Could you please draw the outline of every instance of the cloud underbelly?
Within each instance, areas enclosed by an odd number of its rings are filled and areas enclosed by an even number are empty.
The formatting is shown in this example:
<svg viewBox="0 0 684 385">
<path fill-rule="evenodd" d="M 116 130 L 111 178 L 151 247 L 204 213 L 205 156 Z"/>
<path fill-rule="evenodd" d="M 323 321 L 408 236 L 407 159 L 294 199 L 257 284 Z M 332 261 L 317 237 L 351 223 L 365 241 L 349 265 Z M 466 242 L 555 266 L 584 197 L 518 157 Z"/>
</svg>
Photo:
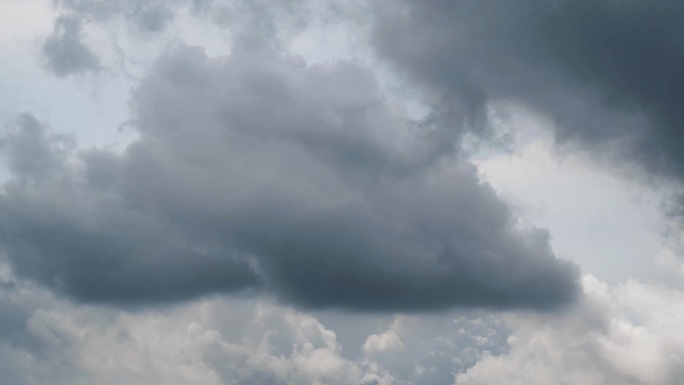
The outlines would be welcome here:
<svg viewBox="0 0 684 385">
<path fill-rule="evenodd" d="M 579 293 L 576 266 L 554 257 L 545 230 L 519 230 L 507 206 L 488 185 L 479 181 L 475 167 L 457 154 L 433 155 L 440 145 L 417 133 L 409 119 L 392 110 L 379 92 L 371 72 L 352 63 L 308 66 L 299 59 L 265 51 L 236 49 L 229 57 L 209 58 L 199 49 L 184 47 L 162 57 L 134 93 L 132 103 L 139 138 L 120 154 L 94 148 L 73 156 L 62 140 L 29 114 L 18 121 L 18 130 L 4 139 L 13 178 L 6 182 L 0 200 L 0 241 L 15 272 L 81 301 L 124 304 L 177 301 L 212 293 L 261 292 L 301 306 L 372 311 L 442 309 L 456 306 L 547 309 L 572 301 Z"/>
</svg>

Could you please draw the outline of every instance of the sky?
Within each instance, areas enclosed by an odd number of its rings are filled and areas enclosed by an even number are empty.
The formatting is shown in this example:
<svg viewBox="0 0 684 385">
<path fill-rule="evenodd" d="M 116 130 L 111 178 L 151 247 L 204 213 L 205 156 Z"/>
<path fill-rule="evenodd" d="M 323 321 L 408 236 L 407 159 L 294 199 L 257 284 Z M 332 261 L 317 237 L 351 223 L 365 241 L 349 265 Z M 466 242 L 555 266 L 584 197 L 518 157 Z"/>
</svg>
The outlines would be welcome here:
<svg viewBox="0 0 684 385">
<path fill-rule="evenodd" d="M 0 181 L 0 377 L 6 385 L 71 384 L 334 385 L 535 385 L 558 384 L 675 385 L 684 375 L 684 194 L 684 116 L 679 105 L 684 101 L 684 4 L 673 0 L 424 0 L 0 0 Z"/>
</svg>

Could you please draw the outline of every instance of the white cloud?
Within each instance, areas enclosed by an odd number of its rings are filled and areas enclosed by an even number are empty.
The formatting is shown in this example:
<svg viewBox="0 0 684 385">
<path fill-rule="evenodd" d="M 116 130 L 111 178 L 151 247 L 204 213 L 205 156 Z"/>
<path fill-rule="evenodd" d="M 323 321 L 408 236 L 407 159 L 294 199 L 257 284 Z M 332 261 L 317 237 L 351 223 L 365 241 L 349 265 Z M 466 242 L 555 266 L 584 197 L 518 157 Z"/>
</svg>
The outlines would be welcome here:
<svg viewBox="0 0 684 385">
<path fill-rule="evenodd" d="M 369 335 L 364 344 L 364 352 L 368 355 L 372 355 L 376 353 L 403 351 L 404 346 L 399 335 L 395 329 L 396 329 L 399 323 L 395 320 L 389 329 L 381 333 Z"/>
<path fill-rule="evenodd" d="M 285 384 L 359 384 L 370 378 L 388 379 L 381 368 L 362 361 L 351 361 L 341 356 L 341 349 L 335 334 L 311 316 L 272 304 L 252 301 L 230 301 L 216 298 L 180 306 L 175 309 L 126 313 L 94 307 L 75 306 L 56 300 L 38 303 L 39 293 L 25 289 L 16 302 L 33 302 L 25 320 L 24 336 L 33 343 L 26 346 L 3 344 L 0 353 L 5 353 L 15 361 L 10 368 L 7 356 L 0 365 L 0 373 L 7 373 L 11 367 L 19 368 L 20 383 L 87 384 L 95 383 L 109 385 L 146 383 L 215 385 L 272 383 Z M 226 314 L 238 311 L 244 314 L 232 317 Z"/>
<path fill-rule="evenodd" d="M 679 330 L 684 320 L 684 292 L 633 281 L 611 288 L 591 276 L 584 276 L 586 300 L 561 315 L 513 315 L 508 319 L 515 332 L 509 337 L 509 353 L 501 355 L 486 354 L 483 359 L 467 371 L 456 376 L 456 384 L 462 385 L 569 384 L 599 385 L 618 384 L 678 384 L 683 373 L 684 341 Z"/>
</svg>

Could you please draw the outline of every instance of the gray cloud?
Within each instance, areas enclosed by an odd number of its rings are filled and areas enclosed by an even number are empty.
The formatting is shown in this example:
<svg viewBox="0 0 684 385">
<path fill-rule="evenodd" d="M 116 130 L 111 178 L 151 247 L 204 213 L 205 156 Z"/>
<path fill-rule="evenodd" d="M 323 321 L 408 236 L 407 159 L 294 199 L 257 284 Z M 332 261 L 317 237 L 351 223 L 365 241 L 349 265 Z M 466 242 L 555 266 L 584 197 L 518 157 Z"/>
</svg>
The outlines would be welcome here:
<svg viewBox="0 0 684 385">
<path fill-rule="evenodd" d="M 64 12 L 76 14 L 88 20 L 105 21 L 118 16 L 122 16 L 128 21 L 143 31 L 152 32 L 157 32 L 163 30 L 167 25 L 174 18 L 177 8 L 181 2 L 173 0 L 146 0 L 142 1 L 128 0 L 121 1 L 113 0 L 98 1 L 80 0 L 60 0 L 55 3 Z M 195 1 L 193 6 L 198 7 L 204 3 L 204 1 Z"/>
<path fill-rule="evenodd" d="M 399 383 L 420 385 L 443 384 L 453 383 L 455 373 L 462 373 L 479 362 L 482 358 L 492 355 L 504 355 L 507 351 L 506 339 L 510 334 L 506 325 L 497 318 L 490 316 L 479 317 L 472 314 L 446 314 L 396 317 L 387 330 L 369 336 L 363 345 L 366 354 L 390 372 Z"/>
<path fill-rule="evenodd" d="M 118 196 L 107 195 L 103 185 L 112 175 L 106 173 L 107 154 L 85 154 L 87 174 L 82 176 L 69 164 L 61 136 L 49 134 L 44 126 L 33 117 L 25 115 L 19 121 L 20 130 L 7 136 L 3 142 L 10 169 L 17 177 L 5 183 L 0 208 L 7 216 L 2 225 L 2 247 L 7 253 L 17 273 L 31 277 L 65 293 L 87 301 L 131 302 L 185 298 L 218 290 L 227 291 L 251 285 L 257 280 L 245 260 L 206 246 L 202 248 L 194 244 L 170 224 L 139 207 L 131 207 Z"/>
<path fill-rule="evenodd" d="M 71 15 L 57 17 L 54 26 L 54 30 L 51 36 L 46 39 L 42 46 L 42 52 L 46 58 L 48 67 L 55 75 L 60 76 L 89 72 L 97 72 L 100 68 L 99 60 L 89 47 L 84 44 L 82 40 L 81 21 L 79 18 Z"/>
<path fill-rule="evenodd" d="M 375 311 L 437 309 L 458 306 L 550 309 L 572 300 L 579 294 L 576 267 L 553 256 L 545 230 L 517 230 L 515 218 L 491 187 L 479 181 L 474 167 L 457 155 L 436 160 L 430 156 L 436 144 L 405 117 L 392 110 L 377 89 L 372 72 L 351 63 L 307 66 L 301 59 L 259 50 L 244 50 L 238 43 L 229 57 L 208 58 L 200 48 L 183 47 L 163 57 L 135 91 L 132 102 L 139 138 L 120 154 L 94 148 L 75 157 L 58 144 L 62 142 L 33 118 L 25 116 L 4 143 L 15 176 L 5 183 L 0 200 L 0 242 L 16 273 L 69 296 L 89 302 L 124 303 L 174 301 L 206 294 L 260 290 L 302 306 Z M 25 162 L 35 151 L 36 161 Z"/>
<path fill-rule="evenodd" d="M 53 71 L 60 76 L 99 68 L 100 59 L 81 41 L 81 24 L 86 25 L 111 36 L 112 47 L 120 56 L 122 63 L 129 61 L 133 63 L 140 61 L 140 54 L 126 48 L 126 43 L 119 44 L 117 34 L 112 34 L 110 29 L 120 29 L 123 25 L 131 35 L 146 38 L 165 36 L 182 41 L 189 37 L 183 34 L 184 27 L 176 23 L 178 17 L 189 16 L 201 24 L 202 28 L 222 36 L 239 36 L 243 43 L 258 46 L 283 47 L 292 38 L 308 28 L 342 23 L 351 21 L 357 23 L 368 16 L 367 8 L 356 1 L 346 1 L 334 0 L 323 2 L 304 0 L 195 0 L 191 1 L 169 0 L 57 0 L 52 3 L 60 16 L 55 19 L 55 33 L 45 43 L 44 52 Z M 162 50 L 149 52 L 149 48 L 145 50 L 155 58 Z M 60 32 L 68 28 L 68 33 Z"/>
<path fill-rule="evenodd" d="M 434 0 L 417 2 L 391 0 L 378 3 L 373 41 L 379 53 L 427 89 L 441 110 L 453 111 L 473 122 L 486 124 L 486 107 L 492 102 L 506 101 L 516 103 L 545 114 L 554 120 L 559 143 L 580 145 L 601 157 L 639 165 L 652 173 L 679 178 L 684 177 L 683 136 L 681 128 L 684 121 L 681 105 L 684 95 L 682 19 L 684 15 L 684 5 L 676 1 L 571 1 L 529 0 L 514 2 L 494 0 L 478 1 L 448 1 Z"/>
<path fill-rule="evenodd" d="M 616 384 L 678 384 L 683 373 L 679 359 L 684 349 L 684 339 L 677 333 L 684 318 L 683 292 L 635 282 L 610 287 L 589 276 L 583 278 L 586 297 L 564 311 L 551 314 L 516 312 L 479 317 L 450 314 L 395 317 L 394 322 L 379 322 L 373 317 L 355 315 L 364 324 L 360 329 L 375 325 L 375 334 L 367 334 L 367 342 L 392 332 L 404 348 L 375 350 L 364 357 L 346 357 L 344 339 L 338 330 L 319 318 L 265 301 L 243 300 L 217 297 L 166 308 L 128 312 L 97 306 L 74 305 L 17 280 L 17 288 L 0 290 L 0 373 L 8 384 L 96 384 L 153 383 L 178 384 L 370 384 L 502 384 L 517 383 L 546 384 L 558 375 L 570 382 L 594 385 Z"/>
</svg>

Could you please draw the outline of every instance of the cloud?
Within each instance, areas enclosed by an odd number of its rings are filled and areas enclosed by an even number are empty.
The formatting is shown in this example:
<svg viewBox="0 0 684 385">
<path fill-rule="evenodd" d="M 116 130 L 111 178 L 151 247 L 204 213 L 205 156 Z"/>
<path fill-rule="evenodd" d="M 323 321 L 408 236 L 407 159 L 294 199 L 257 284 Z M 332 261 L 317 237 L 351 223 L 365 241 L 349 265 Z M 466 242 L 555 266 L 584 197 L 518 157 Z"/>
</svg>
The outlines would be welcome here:
<svg viewBox="0 0 684 385">
<path fill-rule="evenodd" d="M 501 1 L 387 0 L 375 3 L 373 44 L 383 59 L 392 62 L 433 110 L 428 119 L 416 122 L 382 92 L 376 73 L 353 62 L 336 61 L 310 66 L 300 57 L 279 53 L 278 37 L 309 22 L 326 24 L 307 1 L 127 1 L 58 0 L 61 14 L 43 48 L 49 68 L 60 77 L 95 72 L 107 65 L 86 44 L 86 32 L 130 25 L 135 33 L 172 33 L 187 13 L 227 29 L 234 40 L 228 56 L 210 57 L 200 48 L 181 45 L 162 54 L 130 96 L 131 126 L 137 137 L 123 150 L 84 148 L 32 114 L 23 114 L 0 137 L 0 151 L 9 174 L 0 184 L 0 378 L 11 384 L 298 384 L 544 384 L 560 382 L 600 385 L 675 384 L 682 376 L 682 291 L 633 281 L 612 288 L 587 275 L 579 284 L 578 267 L 556 258 L 546 230 L 524 228 L 506 202 L 480 176 L 483 171 L 468 159 L 461 140 L 470 130 L 486 136 L 494 124 L 491 113 L 502 105 L 538 112 L 552 119 L 556 142 L 678 181 L 683 175 L 678 148 L 679 49 L 678 3 L 665 1 L 658 8 L 644 1 Z M 679 267 L 673 254 L 661 257 Z"/>
<path fill-rule="evenodd" d="M 107 196 L 106 191 L 89 190 L 106 187 L 113 176 L 106 167 L 111 165 L 105 153 L 88 154 L 88 169 L 91 181 L 78 180 L 85 176 L 70 168 L 63 136 L 48 133 L 47 128 L 30 115 L 24 115 L 18 120 L 19 130 L 8 135 L 2 142 L 10 169 L 17 177 L 4 185 L 1 208 L 9 217 L 2 225 L 2 248 L 7 252 L 15 271 L 35 278 L 60 291 L 73 294 L 82 299 L 119 302 L 156 299 L 161 300 L 171 297 L 181 298 L 221 290 L 239 289 L 254 284 L 257 278 L 244 260 L 239 260 L 228 253 L 217 259 L 209 244 L 207 249 L 192 248 L 173 226 L 134 208 L 127 208 L 121 197 Z"/>
<path fill-rule="evenodd" d="M 369 335 L 363 346 L 364 352 L 369 355 L 378 353 L 400 351 L 405 349 L 400 337 L 395 330 L 395 326 L 392 327 L 382 333 Z"/>
<path fill-rule="evenodd" d="M 70 16 L 61 16 L 55 20 L 53 34 L 42 44 L 42 52 L 47 60 L 47 65 L 50 71 L 56 75 L 62 77 L 69 75 L 90 72 L 97 72 L 100 68 L 100 63 L 98 58 L 89 47 L 84 44 L 82 40 L 82 35 L 81 20 L 77 17 L 69 15 Z"/>
<path fill-rule="evenodd" d="M 482 129 L 488 127 L 487 109 L 497 102 L 514 103 L 546 115 L 553 120 L 558 143 L 583 148 L 603 159 L 611 159 L 622 165 L 639 166 L 653 175 L 673 177 L 680 181 L 684 178 L 684 159 L 682 151 L 684 116 L 680 107 L 684 94 L 681 20 L 684 15 L 684 5 L 675 1 L 569 1 L 527 0 L 520 2 L 492 0 L 475 2 L 434 0 L 418 2 L 390 0 L 377 3 L 373 43 L 378 53 L 423 88 L 428 101 L 436 107 L 436 117 L 446 116 L 443 124 L 454 131 L 454 117 L 467 120 L 469 128 Z"/>
<path fill-rule="evenodd" d="M 342 351 L 342 341 L 335 331 L 315 317 L 268 301 L 215 297 L 171 307 L 125 312 L 105 307 L 79 305 L 55 298 L 47 292 L 17 280 L 14 288 L 0 290 L 0 372 L 7 381 L 19 385 L 37 383 L 115 385 L 133 383 L 200 384 L 427 384 L 455 382 L 460 385 L 487 384 L 547 384 L 554 381 L 592 385 L 617 384 L 637 385 L 656 384 L 677 384 L 682 375 L 680 358 L 684 351 L 684 342 L 678 333 L 684 315 L 681 291 L 632 281 L 612 288 L 587 275 L 582 281 L 586 297 L 565 312 L 552 314 L 534 314 L 518 312 L 481 318 L 449 315 L 398 317 L 389 326 L 402 341 L 405 350 L 374 353 L 377 357 L 350 357 Z"/>
<path fill-rule="evenodd" d="M 167 47 L 170 41 L 195 42 L 200 39 L 203 46 L 211 51 L 212 44 L 220 52 L 224 52 L 228 40 L 238 36 L 245 45 L 285 48 L 294 40 L 307 41 L 307 36 L 322 34 L 324 29 L 344 25 L 345 34 L 355 35 L 367 28 L 360 28 L 361 24 L 367 25 L 368 7 L 360 1 L 350 1 L 332 0 L 321 2 L 306 0 L 196 0 L 190 1 L 168 0 L 54 0 L 52 9 L 58 16 L 54 22 L 56 31 L 65 19 L 78 21 L 78 29 L 69 42 L 69 46 L 78 46 L 81 53 L 87 51 L 93 63 L 108 62 L 108 74 L 120 72 L 130 76 L 130 68 L 144 63 L 145 67 Z M 84 44 L 80 35 L 81 26 L 99 37 L 108 37 L 98 42 L 97 55 Z M 75 49 L 60 49 L 60 61 L 74 61 Z M 153 42 L 158 44 L 146 44 L 143 51 L 134 46 L 142 41 Z M 49 62 L 53 61 L 55 48 L 45 53 Z M 54 36 L 49 39 L 51 44 L 58 38 Z M 67 73 L 80 72 L 75 69 Z M 118 69 L 116 63 L 122 64 Z"/>
<path fill-rule="evenodd" d="M 151 32 L 158 32 L 164 30 L 168 23 L 172 21 L 180 2 L 174 0 L 170 1 L 164 0 L 146 0 L 142 1 L 126 0 L 122 1 L 110 0 L 101 1 L 79 0 L 59 0 L 54 4 L 63 12 L 75 14 L 88 20 L 102 22 L 121 16 L 142 31 Z M 192 2 L 195 8 L 207 2 L 199 0 Z"/>
<path fill-rule="evenodd" d="M 19 385 L 49 382 L 53 384 L 101 384 L 114 385 L 134 383 L 197 384 L 223 385 L 234 384 L 428 384 L 453 378 L 452 370 L 461 371 L 464 367 L 453 363 L 476 348 L 468 339 L 488 334 L 486 325 L 491 322 L 473 319 L 433 316 L 430 321 L 419 317 L 399 318 L 390 326 L 406 339 L 412 351 L 384 351 L 384 361 L 343 351 L 342 339 L 335 330 L 315 317 L 266 300 L 213 297 L 174 306 L 141 309 L 131 312 L 100 306 L 77 304 L 52 296 L 49 292 L 10 276 L 15 286 L 0 288 L 0 372 L 8 383 Z M 414 374 L 414 365 L 420 365 L 420 374 Z"/>
<path fill-rule="evenodd" d="M 384 331 L 369 335 L 364 344 L 364 355 L 389 372 L 396 381 L 401 384 L 429 385 L 453 382 L 454 375 L 465 371 L 486 356 L 504 354 L 507 350 L 506 338 L 509 334 L 507 327 L 498 317 L 477 312 L 456 311 L 448 313 L 425 315 L 396 316 Z"/>
<path fill-rule="evenodd" d="M 583 278 L 586 299 L 565 315 L 537 316 L 514 315 L 508 320 L 514 330 L 508 340 L 510 352 L 502 355 L 486 354 L 475 366 L 456 376 L 456 385 L 545 384 L 555 382 L 571 384 L 578 383 L 590 385 L 617 384 L 676 384 L 681 381 L 682 371 L 681 358 L 684 351 L 684 340 L 676 332 L 684 316 L 684 309 L 681 304 L 683 292 L 633 281 L 614 287 L 610 287 L 590 276 Z"/>
<path fill-rule="evenodd" d="M 372 311 L 445 309 L 453 306 L 552 309 L 575 299 L 579 292 L 576 267 L 553 256 L 546 231 L 517 229 L 515 217 L 489 186 L 478 180 L 474 166 L 458 156 L 433 159 L 434 140 L 387 104 L 369 70 L 347 62 L 308 66 L 301 59 L 236 44 L 231 56 L 208 58 L 200 48 L 182 47 L 162 57 L 134 93 L 131 103 L 139 138 L 120 154 L 94 148 L 77 155 L 63 152 L 55 136 L 29 116 L 4 140 L 14 177 L 5 183 L 0 200 L 0 243 L 16 273 L 73 298 L 89 302 L 128 304 L 177 301 L 212 293 L 263 292 L 300 306 Z M 41 156 L 25 164 L 21 163 L 35 148 Z"/>
<path fill-rule="evenodd" d="M 20 289 L 0 292 L 0 324 L 2 328 L 0 344 L 0 372 L 7 383 L 20 385 L 40 383 L 65 384 L 97 384 L 116 385 L 134 383 L 196 384 L 222 385 L 227 384 L 339 384 L 388 383 L 391 376 L 380 368 L 362 360 L 354 361 L 343 358 L 335 333 L 310 316 L 271 304 L 213 299 L 162 311 L 156 310 L 126 313 L 100 307 L 78 306 L 52 298 L 44 292 L 23 285 Z"/>
</svg>

